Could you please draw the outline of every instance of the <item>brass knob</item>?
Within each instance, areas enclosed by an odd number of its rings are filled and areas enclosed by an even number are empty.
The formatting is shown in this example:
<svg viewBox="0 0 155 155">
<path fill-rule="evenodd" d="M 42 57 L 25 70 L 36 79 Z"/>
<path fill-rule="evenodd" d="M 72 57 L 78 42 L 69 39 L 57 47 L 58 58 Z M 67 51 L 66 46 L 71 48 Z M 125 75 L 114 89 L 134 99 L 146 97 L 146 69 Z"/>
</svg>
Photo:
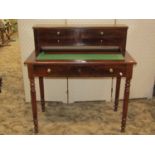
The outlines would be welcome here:
<svg viewBox="0 0 155 155">
<path fill-rule="evenodd" d="M 48 68 L 47 71 L 47 73 L 50 73 L 51 72 L 51 68 Z"/>
<path fill-rule="evenodd" d="M 60 41 L 58 38 L 57 42 L 59 43 Z"/>
<path fill-rule="evenodd" d="M 104 35 L 104 32 L 102 31 L 99 33 L 102 35 Z"/>
<path fill-rule="evenodd" d="M 121 72 L 118 74 L 121 76 L 123 76 L 123 73 Z"/>
<path fill-rule="evenodd" d="M 60 35 L 60 31 L 57 31 L 57 35 Z"/>
<path fill-rule="evenodd" d="M 109 71 L 111 73 L 113 73 L 113 68 L 110 68 Z"/>
</svg>

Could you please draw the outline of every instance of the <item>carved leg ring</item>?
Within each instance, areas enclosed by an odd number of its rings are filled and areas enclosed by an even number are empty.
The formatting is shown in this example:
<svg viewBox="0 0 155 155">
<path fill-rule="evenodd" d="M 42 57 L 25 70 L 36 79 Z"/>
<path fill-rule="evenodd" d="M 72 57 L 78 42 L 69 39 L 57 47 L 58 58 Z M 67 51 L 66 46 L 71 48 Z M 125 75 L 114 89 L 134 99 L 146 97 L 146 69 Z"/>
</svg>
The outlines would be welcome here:
<svg viewBox="0 0 155 155">
<path fill-rule="evenodd" d="M 38 125 L 37 110 L 36 95 L 35 86 L 35 82 L 33 77 L 31 80 L 30 78 L 30 82 L 31 94 L 31 98 L 32 110 L 33 116 L 34 128 L 34 132 L 37 133 L 38 133 Z"/>
<path fill-rule="evenodd" d="M 124 97 L 123 108 L 122 119 L 121 128 L 121 132 L 125 132 L 126 121 L 128 108 L 128 101 L 129 97 L 130 83 L 130 79 L 127 78 L 126 81 L 125 86 Z"/>
<path fill-rule="evenodd" d="M 116 89 L 115 100 L 114 107 L 114 111 L 117 111 L 118 107 L 119 99 L 120 85 L 121 81 L 121 77 L 119 77 L 121 76 L 117 77 L 116 82 Z"/>
<path fill-rule="evenodd" d="M 45 112 L 45 105 L 44 92 L 44 86 L 43 77 L 39 77 L 40 93 L 41 98 L 41 102 L 42 112 Z"/>
</svg>

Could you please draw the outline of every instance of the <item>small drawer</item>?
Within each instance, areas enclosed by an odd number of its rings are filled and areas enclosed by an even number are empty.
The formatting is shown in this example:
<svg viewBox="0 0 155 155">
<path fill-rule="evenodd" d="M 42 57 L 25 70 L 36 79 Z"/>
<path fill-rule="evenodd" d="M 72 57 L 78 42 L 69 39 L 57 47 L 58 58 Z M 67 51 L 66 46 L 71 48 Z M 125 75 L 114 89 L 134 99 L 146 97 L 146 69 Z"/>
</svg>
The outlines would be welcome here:
<svg viewBox="0 0 155 155">
<path fill-rule="evenodd" d="M 119 75 L 123 77 L 124 76 L 126 75 L 125 67 L 121 67 L 109 66 L 100 66 L 96 65 L 98 66 L 74 66 L 70 67 L 68 74 L 68 76 L 73 77 L 79 77 L 77 76 L 82 77 L 103 77 L 101 76 L 106 77 L 115 76 L 119 76 Z"/>
<path fill-rule="evenodd" d="M 93 71 L 91 67 L 87 66 L 71 66 L 69 70 L 69 76 L 72 77 L 88 77 L 93 75 Z"/>
<path fill-rule="evenodd" d="M 68 36 L 69 37 L 74 36 L 75 31 L 71 29 L 56 28 L 50 28 L 48 29 L 42 29 L 38 31 L 38 36 L 41 38 L 45 38 L 49 37 L 49 36 L 54 38 L 57 37 L 67 37 Z"/>
<path fill-rule="evenodd" d="M 100 45 L 111 46 L 113 42 L 113 45 L 119 45 L 119 44 L 122 40 L 120 37 L 119 39 L 113 38 L 114 39 L 108 38 L 84 38 L 86 39 L 82 39 L 82 43 L 86 45 Z"/>
<path fill-rule="evenodd" d="M 52 65 L 38 65 L 34 67 L 34 74 L 37 76 L 43 76 L 58 77 L 66 77 L 68 74 L 68 68 L 60 66 Z"/>
<path fill-rule="evenodd" d="M 112 65 L 113 66 L 109 65 L 109 66 L 104 65 L 106 66 L 102 65 L 104 66 L 98 66 L 94 67 L 94 72 L 96 72 L 99 76 L 102 75 L 106 77 L 107 75 L 107 77 L 110 76 L 120 76 L 124 77 L 126 74 L 126 70 L 124 65 L 124 67 L 120 66 L 116 66 Z"/>
<path fill-rule="evenodd" d="M 51 38 L 47 40 L 46 39 L 42 39 L 41 42 L 41 46 L 60 46 L 58 45 L 62 46 L 60 45 L 66 46 L 67 45 L 71 45 L 75 44 L 75 39 L 73 38 L 69 39 L 71 38 L 63 38 L 59 37 L 61 38 Z"/>
<path fill-rule="evenodd" d="M 125 31 L 121 29 L 108 29 L 101 28 L 97 29 L 87 29 L 81 33 L 81 38 L 85 39 L 86 38 L 122 38 L 126 32 L 127 31 Z"/>
</svg>

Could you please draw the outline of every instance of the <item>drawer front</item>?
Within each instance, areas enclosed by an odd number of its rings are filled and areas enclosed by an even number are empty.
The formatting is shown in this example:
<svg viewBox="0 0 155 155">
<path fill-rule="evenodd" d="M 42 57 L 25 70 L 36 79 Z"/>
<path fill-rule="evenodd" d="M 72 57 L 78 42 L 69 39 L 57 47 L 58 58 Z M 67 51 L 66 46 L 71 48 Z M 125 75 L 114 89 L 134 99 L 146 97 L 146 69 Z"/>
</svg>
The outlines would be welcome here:
<svg viewBox="0 0 155 155">
<path fill-rule="evenodd" d="M 38 66 L 34 66 L 34 75 L 37 76 L 61 77 L 102 77 L 119 76 L 119 75 L 123 77 L 126 76 L 126 70 L 124 65 L 124 67 L 110 66 L 105 65 L 101 66 L 97 65 L 98 66 L 77 66 L 67 66 L 49 65 L 40 65 Z"/>
<path fill-rule="evenodd" d="M 96 38 L 98 39 L 92 38 L 84 38 L 86 39 L 82 39 L 81 42 L 85 45 L 92 45 L 96 46 L 94 45 L 103 46 L 101 45 L 106 46 L 119 46 L 120 45 L 120 41 L 121 43 L 123 39 L 119 38 L 120 39 L 113 38 L 112 42 L 111 44 L 111 39 L 107 38 Z"/>
<path fill-rule="evenodd" d="M 116 66 L 112 65 L 114 66 L 108 65 L 110 66 L 107 65 L 103 66 L 105 65 L 101 66 L 94 67 L 94 72 L 98 73 L 98 77 L 99 76 L 101 75 L 105 77 L 113 76 L 117 77 L 115 76 L 122 76 L 122 77 L 126 76 L 126 70 L 125 66 Z"/>
<path fill-rule="evenodd" d="M 52 65 L 37 65 L 39 66 L 34 66 L 34 72 L 35 76 L 45 76 L 49 77 L 47 76 L 52 77 L 64 77 L 68 76 L 68 69 L 69 68 L 60 66 Z"/>
<path fill-rule="evenodd" d="M 81 32 L 81 37 L 82 39 L 89 38 L 118 38 L 116 39 L 121 38 L 125 35 L 123 34 L 126 34 L 126 30 L 120 29 L 107 29 L 101 28 L 99 29 L 85 29 L 85 30 Z"/>
<path fill-rule="evenodd" d="M 125 67 L 120 67 L 110 66 L 106 66 L 102 65 L 104 66 L 74 66 L 70 67 L 68 75 L 71 77 L 79 77 L 77 76 L 82 77 L 100 77 L 104 76 L 102 77 L 118 76 L 120 75 L 121 76 L 126 76 L 126 72 Z"/>
<path fill-rule="evenodd" d="M 76 31 L 75 31 L 72 29 L 68 29 L 54 28 L 53 29 L 51 28 L 49 29 L 42 29 L 37 32 L 40 39 L 41 38 L 46 38 L 50 37 L 55 38 L 64 37 L 68 37 L 69 38 L 74 37 Z"/>
<path fill-rule="evenodd" d="M 64 38 L 60 37 L 61 38 L 51 38 L 47 40 L 41 40 L 41 44 L 40 45 L 41 47 L 48 46 L 66 46 L 64 45 L 68 46 L 66 45 L 71 45 L 75 44 L 75 39 L 74 38 L 72 39 L 68 38 Z"/>
</svg>

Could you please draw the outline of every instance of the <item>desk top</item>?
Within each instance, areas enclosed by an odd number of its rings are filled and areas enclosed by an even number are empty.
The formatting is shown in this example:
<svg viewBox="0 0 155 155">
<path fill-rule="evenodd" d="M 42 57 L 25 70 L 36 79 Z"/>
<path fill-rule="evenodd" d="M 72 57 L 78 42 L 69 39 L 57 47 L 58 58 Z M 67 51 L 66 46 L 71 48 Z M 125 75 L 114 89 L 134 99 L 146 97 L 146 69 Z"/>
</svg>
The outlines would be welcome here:
<svg viewBox="0 0 155 155">
<path fill-rule="evenodd" d="M 132 58 L 128 52 L 127 51 L 124 58 L 123 56 L 123 60 L 120 55 L 118 56 L 117 56 L 117 60 L 116 60 L 106 59 L 104 57 L 106 55 L 102 56 L 103 58 L 104 59 L 98 59 L 99 55 L 96 57 L 92 60 L 92 58 L 93 54 L 86 54 L 80 55 L 82 54 L 70 54 L 67 56 L 64 55 L 67 55 L 65 54 L 61 55 L 63 56 L 56 57 L 59 55 L 56 55 L 55 59 L 43 61 L 40 61 L 36 60 L 35 52 L 32 52 L 32 53 L 27 59 L 24 63 L 27 64 L 42 65 L 40 64 L 136 64 L 136 61 Z M 107 58 L 115 57 L 115 59 L 116 59 L 116 57 L 114 56 L 112 55 L 109 57 L 110 54 L 105 57 Z M 102 55 L 102 54 L 101 53 L 100 57 Z M 64 57 L 65 56 L 65 57 L 66 58 L 62 58 Z M 121 60 L 118 60 L 119 58 Z M 78 59 L 77 56 L 77 55 L 78 55 Z"/>
</svg>

